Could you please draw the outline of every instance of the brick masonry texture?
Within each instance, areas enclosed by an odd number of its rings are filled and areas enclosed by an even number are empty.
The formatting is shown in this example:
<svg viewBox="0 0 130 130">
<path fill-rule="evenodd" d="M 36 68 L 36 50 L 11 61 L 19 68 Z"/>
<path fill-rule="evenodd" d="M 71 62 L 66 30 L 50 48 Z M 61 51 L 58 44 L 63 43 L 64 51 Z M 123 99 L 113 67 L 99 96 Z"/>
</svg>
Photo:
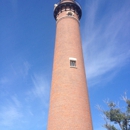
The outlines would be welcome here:
<svg viewBox="0 0 130 130">
<path fill-rule="evenodd" d="M 56 33 L 55 45 L 54 60 L 53 66 L 52 83 L 51 91 L 50 104 L 49 114 L 48 121 L 48 130 L 92 130 L 92 125 L 90 108 L 88 94 L 86 79 L 84 66 L 84 62 L 83 58 L 81 40 L 80 35 L 79 22 L 71 17 L 70 18 L 69 16 L 62 19 L 57 22 Z M 70 62 L 69 57 L 75 58 L 77 59 L 76 64 L 76 68 L 71 68 L 70 66 Z M 66 13 L 64 12 L 58 15 L 59 18 L 66 15 Z M 74 14 L 75 16 L 74 17 L 78 18 L 76 14 Z"/>
</svg>

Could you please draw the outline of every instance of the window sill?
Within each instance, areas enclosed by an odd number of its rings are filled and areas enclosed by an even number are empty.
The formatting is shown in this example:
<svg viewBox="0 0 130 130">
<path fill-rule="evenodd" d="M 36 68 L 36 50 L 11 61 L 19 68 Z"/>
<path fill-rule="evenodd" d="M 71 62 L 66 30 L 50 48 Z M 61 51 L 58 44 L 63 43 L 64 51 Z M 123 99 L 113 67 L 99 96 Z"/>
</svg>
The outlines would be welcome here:
<svg viewBox="0 0 130 130">
<path fill-rule="evenodd" d="M 70 66 L 70 68 L 74 68 L 77 69 L 77 67 L 75 66 Z"/>
</svg>

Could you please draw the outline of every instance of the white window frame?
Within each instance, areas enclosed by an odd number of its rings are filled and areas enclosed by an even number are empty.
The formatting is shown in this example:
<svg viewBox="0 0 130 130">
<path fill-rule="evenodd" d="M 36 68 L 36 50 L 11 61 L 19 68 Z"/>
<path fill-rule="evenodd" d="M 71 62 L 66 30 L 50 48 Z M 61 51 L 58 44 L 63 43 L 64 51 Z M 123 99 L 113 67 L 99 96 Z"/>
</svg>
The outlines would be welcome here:
<svg viewBox="0 0 130 130">
<path fill-rule="evenodd" d="M 76 63 L 77 59 L 75 58 L 70 57 L 69 59 L 70 63 L 70 67 L 73 68 L 77 68 L 77 64 Z M 71 66 L 71 61 L 74 61 L 75 62 L 75 66 Z"/>
</svg>

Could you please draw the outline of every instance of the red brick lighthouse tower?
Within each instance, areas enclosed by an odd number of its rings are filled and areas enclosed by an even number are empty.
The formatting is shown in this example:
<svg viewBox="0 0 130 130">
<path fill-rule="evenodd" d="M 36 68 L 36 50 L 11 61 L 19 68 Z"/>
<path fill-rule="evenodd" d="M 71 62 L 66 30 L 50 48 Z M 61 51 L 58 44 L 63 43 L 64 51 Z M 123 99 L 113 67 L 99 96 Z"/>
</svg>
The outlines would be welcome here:
<svg viewBox="0 0 130 130">
<path fill-rule="evenodd" d="M 87 87 L 86 80 L 82 50 L 81 40 L 80 33 L 80 25 L 79 21 L 81 17 L 82 13 L 80 5 L 74 0 L 60 0 L 60 2 L 54 5 L 54 17 L 56 21 L 56 38 L 55 43 L 54 62 L 53 66 L 52 85 L 51 90 L 50 105 L 48 121 L 48 130 L 93 130 L 92 125 L 90 109 L 88 93 Z"/>
</svg>

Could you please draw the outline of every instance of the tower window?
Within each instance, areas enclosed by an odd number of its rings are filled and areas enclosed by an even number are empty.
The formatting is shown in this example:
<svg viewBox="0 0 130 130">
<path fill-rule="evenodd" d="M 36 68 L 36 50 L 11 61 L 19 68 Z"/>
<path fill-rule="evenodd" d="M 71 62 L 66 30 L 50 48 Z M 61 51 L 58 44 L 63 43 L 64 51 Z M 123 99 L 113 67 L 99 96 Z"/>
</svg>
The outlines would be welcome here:
<svg viewBox="0 0 130 130">
<path fill-rule="evenodd" d="M 76 67 L 76 61 L 70 60 L 70 67 Z"/>
<path fill-rule="evenodd" d="M 68 13 L 67 11 L 67 15 L 70 16 L 74 16 L 74 13 L 69 11 Z"/>
<path fill-rule="evenodd" d="M 70 12 L 68 12 L 68 16 L 72 16 L 72 13 Z"/>
<path fill-rule="evenodd" d="M 76 60 L 78 59 L 74 58 L 69 58 L 70 62 L 70 67 L 76 67 Z"/>
</svg>

